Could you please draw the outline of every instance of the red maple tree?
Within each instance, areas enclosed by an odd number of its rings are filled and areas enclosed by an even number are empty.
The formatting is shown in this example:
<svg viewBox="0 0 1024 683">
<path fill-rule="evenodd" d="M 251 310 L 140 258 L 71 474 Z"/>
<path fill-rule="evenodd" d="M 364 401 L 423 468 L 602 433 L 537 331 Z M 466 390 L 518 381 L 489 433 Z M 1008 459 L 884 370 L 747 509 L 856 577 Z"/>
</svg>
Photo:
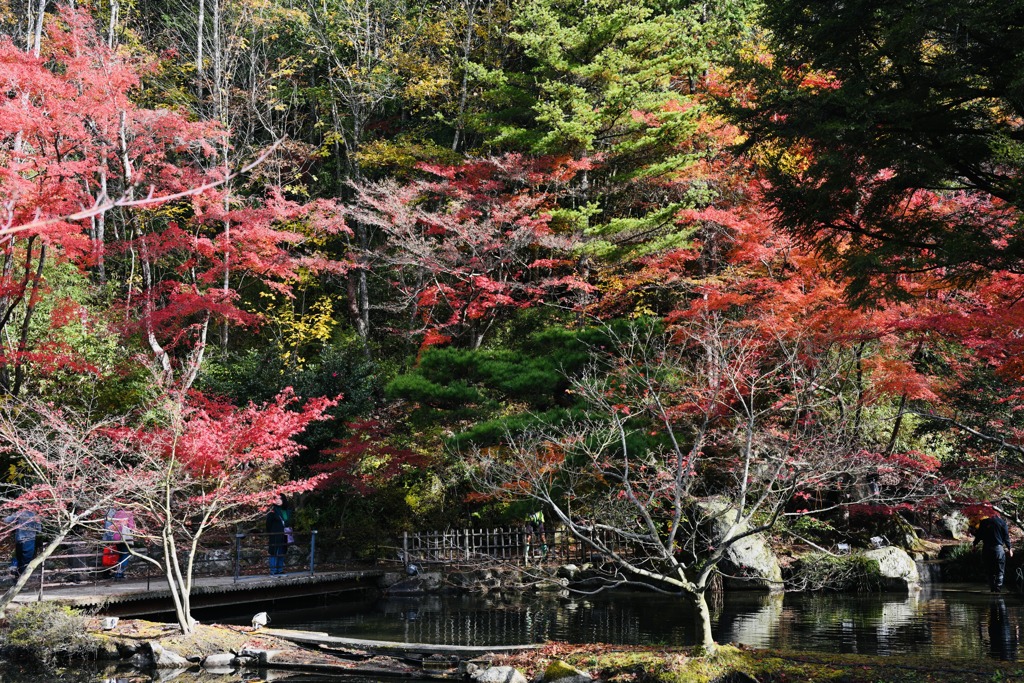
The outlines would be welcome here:
<svg viewBox="0 0 1024 683">
<path fill-rule="evenodd" d="M 547 299 L 591 289 L 575 272 L 571 237 L 557 233 L 551 214 L 560 191 L 577 172 L 588 167 L 590 162 L 558 158 L 530 159 L 515 153 L 498 158 L 477 160 L 454 166 L 420 166 L 435 178 L 400 184 L 394 182 L 368 183 L 356 187 L 357 201 L 346 216 L 376 229 L 381 235 L 380 246 L 365 254 L 365 267 L 384 268 L 419 326 L 414 333 L 422 335 L 422 347 L 453 342 L 477 349 L 493 325 L 510 311 L 529 307 Z"/>
</svg>

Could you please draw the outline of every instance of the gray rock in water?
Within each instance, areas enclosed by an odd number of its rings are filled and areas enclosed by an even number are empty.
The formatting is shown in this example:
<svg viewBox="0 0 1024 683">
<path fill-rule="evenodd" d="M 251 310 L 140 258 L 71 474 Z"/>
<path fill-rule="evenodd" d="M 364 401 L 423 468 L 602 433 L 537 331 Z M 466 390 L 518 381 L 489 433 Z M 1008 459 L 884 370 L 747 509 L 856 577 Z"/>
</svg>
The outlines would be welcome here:
<svg viewBox="0 0 1024 683">
<path fill-rule="evenodd" d="M 153 664 L 156 668 L 163 669 L 183 669 L 187 668 L 191 665 L 189 661 L 174 651 L 167 649 L 156 643 L 151 643 L 150 647 L 152 654 Z"/>
<path fill-rule="evenodd" d="M 877 561 L 883 588 L 895 590 L 912 590 L 920 587 L 920 577 L 916 563 L 907 552 L 900 548 L 893 546 L 866 551 L 864 556 Z"/>
<path fill-rule="evenodd" d="M 574 564 L 566 564 L 558 568 L 556 572 L 556 576 L 570 580 L 575 579 L 580 573 L 580 568 Z"/>
<path fill-rule="evenodd" d="M 122 658 L 117 644 L 106 641 L 102 641 L 97 644 L 96 657 L 99 660 L 116 660 Z"/>
<path fill-rule="evenodd" d="M 236 656 L 230 653 L 219 653 L 207 656 L 202 662 L 202 667 L 207 670 L 214 669 L 220 670 L 225 669 L 231 670 L 235 665 Z"/>
<path fill-rule="evenodd" d="M 140 651 L 140 643 L 119 641 L 116 645 L 118 656 L 123 659 L 128 659 Z"/>
<path fill-rule="evenodd" d="M 538 582 L 534 587 L 537 591 L 549 591 L 559 592 L 568 587 L 569 583 L 569 580 L 565 578 L 558 578 L 553 580 L 550 579 Z"/>
<path fill-rule="evenodd" d="M 387 592 L 394 595 L 400 595 L 404 594 L 411 595 L 434 592 L 441 588 L 441 574 L 438 572 L 421 572 L 417 575 L 398 582 L 388 587 Z"/>
<path fill-rule="evenodd" d="M 507 666 L 499 666 L 475 671 L 470 675 L 470 679 L 476 683 L 529 683 L 523 674 L 513 667 Z"/>
</svg>

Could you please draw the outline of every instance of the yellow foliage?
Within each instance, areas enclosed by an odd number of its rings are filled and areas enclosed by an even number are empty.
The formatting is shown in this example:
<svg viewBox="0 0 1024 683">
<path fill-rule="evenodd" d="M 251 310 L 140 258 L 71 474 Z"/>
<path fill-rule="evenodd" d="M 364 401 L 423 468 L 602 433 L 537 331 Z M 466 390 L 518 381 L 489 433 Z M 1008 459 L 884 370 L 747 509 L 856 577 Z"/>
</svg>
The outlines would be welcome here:
<svg viewBox="0 0 1024 683">
<path fill-rule="evenodd" d="M 756 163 L 770 165 L 787 175 L 797 176 L 805 171 L 809 164 L 809 158 L 797 147 L 783 148 L 773 143 L 762 143 L 752 150 L 752 155 Z"/>
<path fill-rule="evenodd" d="M 322 296 L 313 301 L 307 310 L 296 312 L 291 300 L 277 301 L 275 295 L 265 291 L 261 296 L 272 300 L 265 313 L 266 317 L 276 327 L 277 333 L 276 345 L 286 365 L 295 368 L 301 368 L 307 360 L 301 353 L 309 348 L 327 345 L 337 322 L 334 318 L 334 306 L 329 296 Z"/>
</svg>

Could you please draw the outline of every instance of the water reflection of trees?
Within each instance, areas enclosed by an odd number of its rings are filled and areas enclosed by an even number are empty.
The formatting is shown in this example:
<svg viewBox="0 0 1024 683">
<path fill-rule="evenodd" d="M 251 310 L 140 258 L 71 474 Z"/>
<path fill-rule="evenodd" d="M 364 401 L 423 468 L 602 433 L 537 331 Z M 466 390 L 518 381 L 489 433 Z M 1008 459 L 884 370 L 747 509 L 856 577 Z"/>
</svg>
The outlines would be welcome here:
<svg viewBox="0 0 1024 683">
<path fill-rule="evenodd" d="M 729 594 L 716 613 L 716 638 L 721 642 L 738 642 L 754 647 L 868 654 L 932 653 L 957 657 L 1017 659 L 1023 607 L 1018 597 L 989 600 L 988 594 L 939 592 L 907 596 L 853 595 L 811 595 L 761 596 Z M 378 606 L 377 617 L 357 617 L 339 635 L 375 637 L 359 626 L 360 619 L 379 619 L 389 636 L 412 642 L 433 642 L 453 645 L 518 643 L 552 641 L 690 645 L 697 636 L 693 614 L 685 601 L 648 594 L 558 598 L 545 595 L 498 595 L 389 600 Z"/>
<path fill-rule="evenodd" d="M 925 593 L 905 596 L 791 595 L 755 608 L 745 605 L 734 613 L 725 610 L 720 619 L 719 639 L 761 647 L 820 650 L 858 654 L 897 654 L 931 652 L 954 656 L 1017 659 L 1022 606 L 1015 600 L 993 600 L 991 604 L 970 594 L 955 596 Z"/>
<path fill-rule="evenodd" d="M 385 607 L 385 613 L 402 619 L 405 637 L 408 642 L 428 642 L 454 645 L 522 643 L 561 640 L 573 642 L 602 642 L 632 644 L 659 642 L 689 644 L 696 634 L 692 616 L 683 600 L 659 601 L 659 609 L 651 609 L 653 604 L 648 598 L 636 601 L 572 598 L 558 600 L 501 596 L 482 599 L 426 599 L 419 602 L 415 611 L 396 601 Z"/>
</svg>

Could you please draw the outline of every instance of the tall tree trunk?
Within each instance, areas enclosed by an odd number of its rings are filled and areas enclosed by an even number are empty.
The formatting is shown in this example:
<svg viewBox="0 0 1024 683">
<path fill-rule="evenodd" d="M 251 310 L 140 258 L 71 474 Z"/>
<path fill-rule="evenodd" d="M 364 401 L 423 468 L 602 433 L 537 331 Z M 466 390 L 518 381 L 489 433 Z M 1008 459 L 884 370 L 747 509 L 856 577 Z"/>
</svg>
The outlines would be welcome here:
<svg viewBox="0 0 1024 683">
<path fill-rule="evenodd" d="M 108 29 L 108 41 L 107 39 L 108 48 L 113 49 L 115 44 L 116 30 L 119 12 L 119 0 L 111 0 L 110 5 L 110 17 Z"/>
<path fill-rule="evenodd" d="M 897 413 L 886 450 L 886 455 L 890 455 L 894 452 L 904 416 L 906 413 L 906 406 L 908 397 L 905 391 L 901 396 Z M 910 359 L 912 365 L 918 360 L 923 349 L 923 341 L 917 343 L 917 345 Z"/>
<path fill-rule="evenodd" d="M 699 590 L 692 595 L 695 606 L 697 619 L 699 620 L 700 634 L 700 646 L 706 654 L 713 654 L 717 648 L 712 631 L 712 625 L 710 611 L 706 598 L 706 590 Z"/>
<path fill-rule="evenodd" d="M 196 50 L 196 71 L 198 76 L 201 77 L 204 75 L 204 56 L 203 52 L 204 48 L 204 33 L 205 11 L 205 0 L 198 0 Z"/>
<path fill-rule="evenodd" d="M 37 13 L 35 17 L 35 25 L 33 34 L 31 47 L 33 55 L 36 57 L 40 56 L 43 27 L 47 0 L 38 0 L 38 4 Z"/>
<path fill-rule="evenodd" d="M 859 437 L 864 405 L 864 383 L 863 360 L 863 354 L 866 344 L 863 342 L 856 346 L 856 406 L 855 417 L 853 425 L 853 434 L 855 438 Z"/>
<path fill-rule="evenodd" d="M 457 152 L 460 144 L 464 144 L 465 114 L 468 96 L 468 79 L 469 63 L 472 50 L 472 40 L 478 0 L 467 0 L 463 5 L 466 12 L 466 27 L 463 39 L 462 53 L 462 75 L 460 87 L 459 100 L 456 116 L 456 126 L 452 146 L 452 151 Z"/>
<path fill-rule="evenodd" d="M 184 635 L 194 632 L 195 622 L 191 615 L 188 592 L 189 586 L 183 581 L 178 560 L 173 524 L 175 519 L 172 488 L 170 484 L 176 464 L 174 449 L 168 461 L 166 473 L 167 479 L 164 484 L 164 489 L 161 493 L 161 500 L 157 511 L 164 521 L 161 531 L 161 543 L 163 550 L 162 566 L 174 606 L 180 629 Z"/>
<path fill-rule="evenodd" d="M 901 395 L 896 417 L 893 426 L 888 444 L 885 451 L 886 455 L 892 455 L 895 449 L 899 433 L 901 429 L 903 418 L 905 414 L 905 409 L 907 401 L 907 393 Z"/>
<path fill-rule="evenodd" d="M 25 312 L 19 342 L 18 350 L 15 360 L 15 379 L 10 393 L 14 396 L 18 396 L 24 381 L 25 373 L 25 366 L 23 360 L 24 355 L 27 350 L 29 331 L 34 312 L 39 301 L 41 285 L 43 277 L 43 271 L 46 259 L 47 248 L 45 244 L 41 244 L 37 268 L 31 283 L 31 291 Z"/>
<path fill-rule="evenodd" d="M 173 377 L 173 368 L 169 356 L 156 337 L 153 319 L 155 308 L 153 303 L 154 291 L 153 275 L 151 267 L 149 251 L 144 234 L 139 241 L 140 252 L 139 261 L 142 273 L 142 294 L 144 301 L 143 321 L 145 329 L 146 339 L 157 360 L 160 364 L 164 383 L 169 386 Z"/>
<path fill-rule="evenodd" d="M 106 212 L 100 212 L 92 221 L 91 238 L 93 242 L 93 251 L 95 262 L 94 278 L 97 283 L 106 284 L 105 261 L 105 248 Z M 100 189 L 98 202 L 107 200 L 108 193 L 107 167 L 105 163 L 100 170 Z"/>
<path fill-rule="evenodd" d="M 181 580 L 181 575 L 177 560 L 177 550 L 173 537 L 173 530 L 165 528 L 162 534 L 162 544 L 164 556 L 162 562 L 162 567 L 174 607 L 175 615 L 180 629 L 183 634 L 191 634 L 194 630 L 195 622 L 190 613 L 188 598 Z"/>
</svg>

